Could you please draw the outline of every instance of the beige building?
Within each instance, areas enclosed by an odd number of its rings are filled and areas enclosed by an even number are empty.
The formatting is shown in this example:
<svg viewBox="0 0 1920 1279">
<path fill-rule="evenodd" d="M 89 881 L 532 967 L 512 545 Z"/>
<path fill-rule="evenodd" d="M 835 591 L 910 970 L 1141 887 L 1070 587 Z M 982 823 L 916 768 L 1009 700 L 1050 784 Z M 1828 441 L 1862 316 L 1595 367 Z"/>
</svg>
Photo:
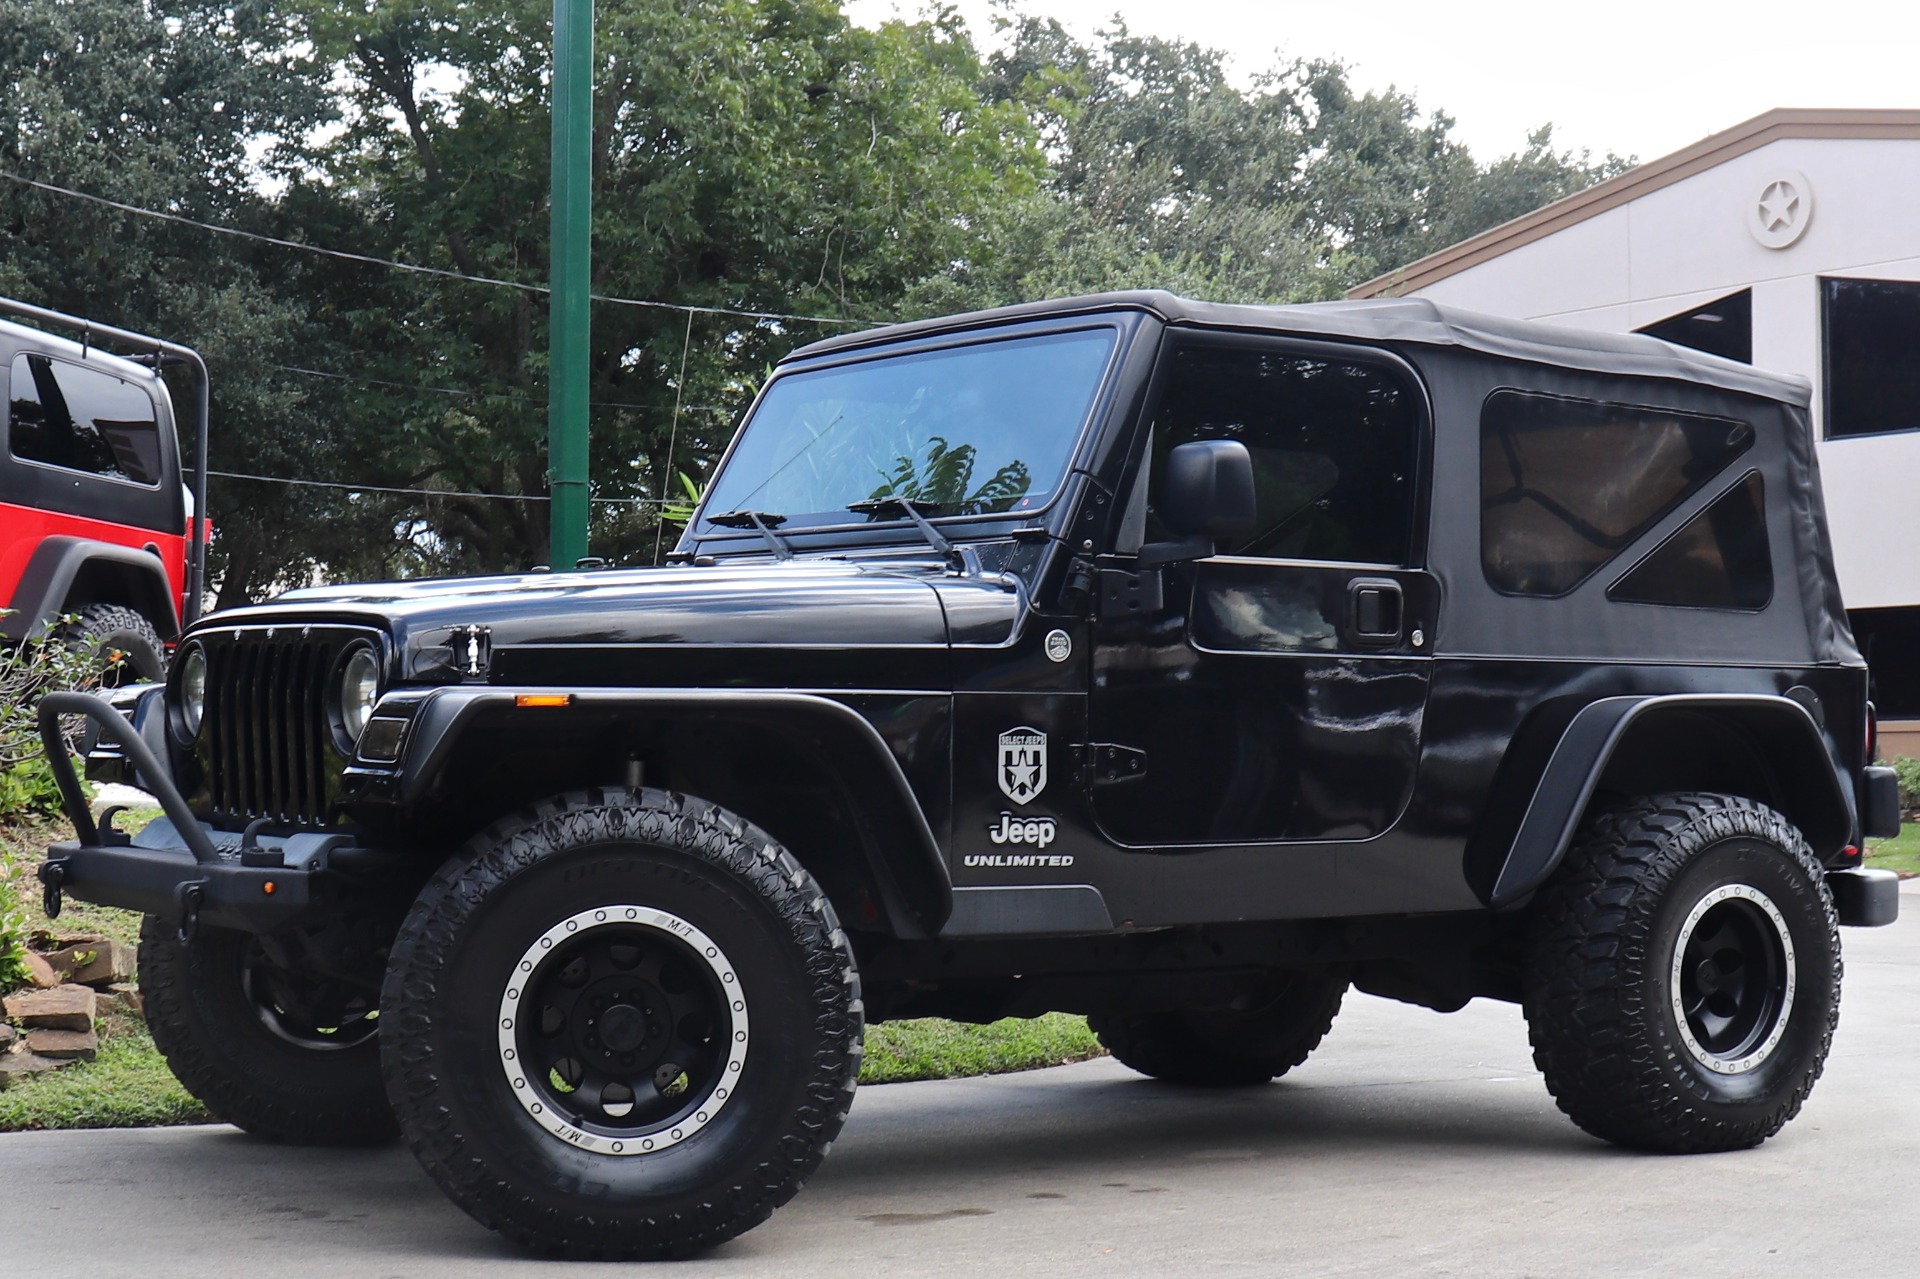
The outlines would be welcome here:
<svg viewBox="0 0 1920 1279">
<path fill-rule="evenodd" d="M 1842 588 L 1862 648 L 1872 664 L 1886 754 L 1920 754 L 1920 391 L 1920 110 L 1775 110 L 1357 287 L 1354 297 L 1420 296 L 1478 310 L 1606 331 L 1646 333 L 1767 369 L 1803 375 L 1813 384 L 1813 418 Z"/>
</svg>

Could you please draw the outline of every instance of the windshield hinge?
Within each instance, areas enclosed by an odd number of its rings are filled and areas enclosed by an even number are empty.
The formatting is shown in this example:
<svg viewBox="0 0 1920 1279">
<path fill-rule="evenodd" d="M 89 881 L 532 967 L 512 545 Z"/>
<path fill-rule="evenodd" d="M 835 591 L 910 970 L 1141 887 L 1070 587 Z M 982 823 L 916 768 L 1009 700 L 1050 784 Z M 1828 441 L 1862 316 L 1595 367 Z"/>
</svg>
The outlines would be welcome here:
<svg viewBox="0 0 1920 1279">
<path fill-rule="evenodd" d="M 1113 743 L 1092 742 L 1083 744 L 1092 785 L 1119 784 L 1141 780 L 1147 774 L 1147 752 L 1142 749 Z"/>
</svg>

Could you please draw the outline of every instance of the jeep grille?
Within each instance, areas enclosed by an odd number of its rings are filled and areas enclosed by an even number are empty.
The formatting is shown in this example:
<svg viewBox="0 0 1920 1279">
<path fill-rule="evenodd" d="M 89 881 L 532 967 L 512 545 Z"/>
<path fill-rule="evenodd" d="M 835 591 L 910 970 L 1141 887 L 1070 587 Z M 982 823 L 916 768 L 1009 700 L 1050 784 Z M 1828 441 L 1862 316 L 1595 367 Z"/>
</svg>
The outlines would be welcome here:
<svg viewBox="0 0 1920 1279">
<path fill-rule="evenodd" d="M 329 819 L 342 762 L 334 747 L 329 707 L 330 683 L 345 649 L 356 640 L 374 638 L 365 632 L 343 628 L 273 626 L 203 634 L 208 669 L 201 749 L 213 819 L 220 821 L 249 821 L 262 818 L 290 825 L 324 825 Z"/>
</svg>

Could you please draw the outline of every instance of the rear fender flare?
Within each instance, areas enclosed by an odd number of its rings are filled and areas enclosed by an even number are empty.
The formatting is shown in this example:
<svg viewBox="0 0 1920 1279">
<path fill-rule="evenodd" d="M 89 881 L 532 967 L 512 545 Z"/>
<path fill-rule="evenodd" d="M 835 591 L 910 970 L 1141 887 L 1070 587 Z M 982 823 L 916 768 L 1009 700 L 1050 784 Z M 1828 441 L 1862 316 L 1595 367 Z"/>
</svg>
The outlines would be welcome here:
<svg viewBox="0 0 1920 1279">
<path fill-rule="evenodd" d="M 146 617 L 164 638 L 176 635 L 180 628 L 171 588 L 161 561 L 153 554 L 131 547 L 67 536 L 48 537 L 34 550 L 8 608 L 14 611 L 0 622 L 0 634 L 15 640 L 43 635 L 53 619 L 82 605 L 94 603 L 124 604 Z M 74 598 L 73 591 L 83 572 L 110 575 L 116 588 L 100 598 Z"/>
<path fill-rule="evenodd" d="M 801 732 L 845 788 L 871 830 L 883 835 L 892 858 L 862 844 L 861 854 L 893 932 L 903 937 L 934 936 L 952 912 L 953 896 L 950 876 L 936 837 L 897 759 L 874 726 L 854 709 L 829 697 L 791 692 L 701 689 L 632 691 L 616 689 L 570 690 L 575 703 L 663 720 L 721 721 Z M 513 707 L 517 695 L 563 692 L 550 687 L 495 687 L 442 689 L 422 701 L 406 734 L 399 798 L 403 807 L 420 802 L 450 762 L 465 732 L 486 715 Z"/>
<path fill-rule="evenodd" d="M 1563 859 L 1617 750 L 1637 730 L 1645 730 L 1679 711 L 1704 716 L 1741 733 L 1774 768 L 1775 782 L 1789 788 L 1780 801 L 1822 860 L 1849 842 L 1857 824 L 1849 787 L 1843 784 L 1818 724 L 1800 702 L 1777 696 L 1718 694 L 1649 696 L 1620 696 L 1598 699 L 1581 709 L 1562 732 L 1536 787 L 1490 893 L 1489 904 L 1497 909 L 1521 901 L 1546 881 Z"/>
</svg>

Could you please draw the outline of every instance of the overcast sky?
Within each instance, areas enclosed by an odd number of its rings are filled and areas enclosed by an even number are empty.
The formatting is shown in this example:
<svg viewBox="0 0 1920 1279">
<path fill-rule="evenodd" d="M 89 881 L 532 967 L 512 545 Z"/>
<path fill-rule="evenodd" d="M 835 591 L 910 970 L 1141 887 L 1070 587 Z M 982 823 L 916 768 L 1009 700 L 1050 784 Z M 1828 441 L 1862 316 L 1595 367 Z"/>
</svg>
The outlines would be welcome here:
<svg viewBox="0 0 1920 1279">
<path fill-rule="evenodd" d="M 1353 83 L 1361 89 L 1397 88 L 1413 93 L 1425 112 L 1442 108 L 1457 120 L 1455 134 L 1483 161 L 1520 149 L 1530 128 L 1551 121 L 1557 145 L 1654 159 L 1774 107 L 1920 107 L 1920 3 L 1869 3 L 1864 0 L 1755 1 L 1743 4 L 1683 0 L 1586 0 L 1580 3 L 1550 0 L 1360 0 L 1359 4 L 1312 0 L 1019 0 L 1023 10 L 1054 16 L 1084 38 L 1119 11 L 1133 32 L 1183 39 L 1228 51 L 1240 79 L 1291 57 L 1335 57 L 1350 64 Z M 853 20 L 872 26 L 898 11 L 918 13 L 918 0 L 847 0 Z M 978 36 L 990 32 L 990 0 L 953 0 Z"/>
</svg>

